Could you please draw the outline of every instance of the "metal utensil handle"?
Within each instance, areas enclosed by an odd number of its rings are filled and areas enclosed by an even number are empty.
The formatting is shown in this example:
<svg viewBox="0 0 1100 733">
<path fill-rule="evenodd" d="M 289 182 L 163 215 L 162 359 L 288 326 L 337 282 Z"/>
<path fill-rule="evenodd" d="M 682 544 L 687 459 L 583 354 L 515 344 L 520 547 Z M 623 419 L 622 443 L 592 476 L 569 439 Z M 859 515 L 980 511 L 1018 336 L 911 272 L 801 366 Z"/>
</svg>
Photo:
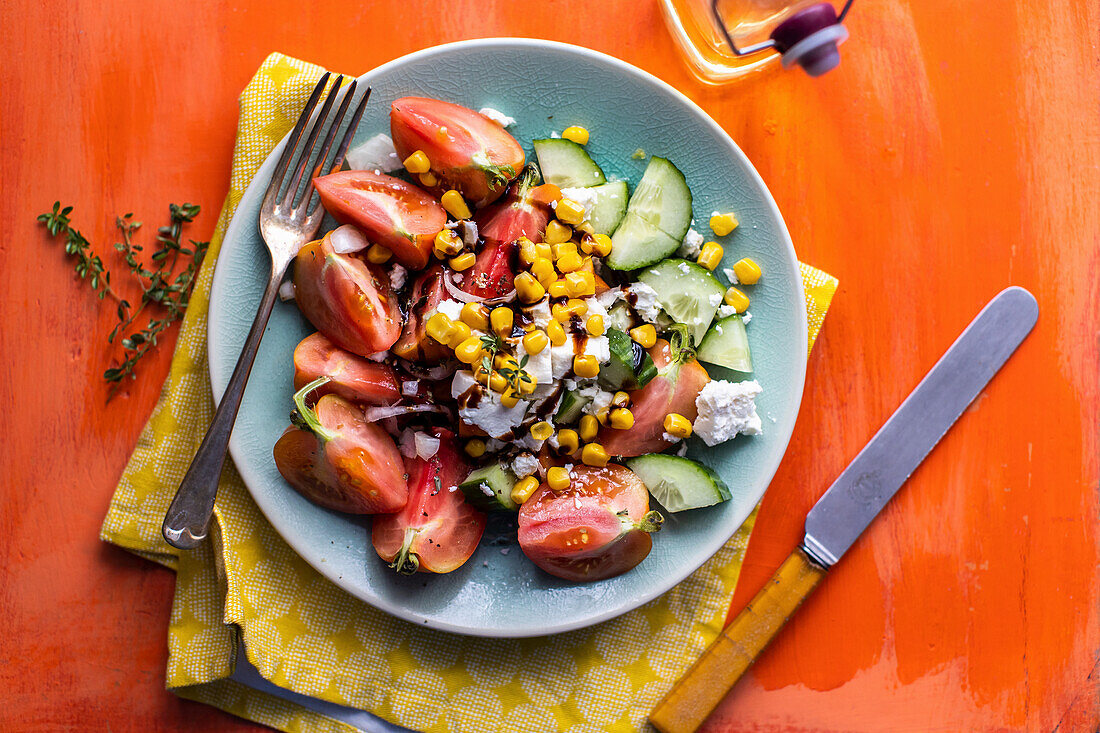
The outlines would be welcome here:
<svg viewBox="0 0 1100 733">
<path fill-rule="evenodd" d="M 281 268 L 273 267 L 271 277 L 264 292 L 255 318 L 228 384 L 205 436 L 166 514 L 162 529 L 163 536 L 170 545 L 180 549 L 193 549 L 206 538 L 213 509 L 220 476 L 233 427 L 256 355 L 277 296 L 286 267 Z"/>
</svg>

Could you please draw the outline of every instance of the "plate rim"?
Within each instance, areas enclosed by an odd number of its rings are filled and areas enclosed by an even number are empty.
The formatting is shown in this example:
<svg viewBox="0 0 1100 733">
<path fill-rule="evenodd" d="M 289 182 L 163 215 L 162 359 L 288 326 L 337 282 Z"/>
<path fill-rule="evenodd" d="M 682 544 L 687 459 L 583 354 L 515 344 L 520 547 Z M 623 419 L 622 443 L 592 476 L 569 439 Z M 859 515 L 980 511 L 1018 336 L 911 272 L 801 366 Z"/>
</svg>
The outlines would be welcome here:
<svg viewBox="0 0 1100 733">
<path fill-rule="evenodd" d="M 634 596 L 624 606 L 586 616 L 582 619 L 552 623 L 535 630 L 487 628 L 451 623 L 424 616 L 381 596 L 366 597 L 329 570 L 324 560 L 307 546 L 291 541 L 282 522 L 270 512 L 261 492 L 254 491 L 252 485 L 260 480 L 243 467 L 238 455 L 242 450 L 235 432 L 230 437 L 228 452 L 248 492 L 274 530 L 287 545 L 321 575 L 354 597 L 399 619 L 421 627 L 469 636 L 495 638 L 527 638 L 545 636 L 586 628 L 623 615 L 668 592 L 681 583 L 713 557 L 737 532 L 765 494 L 785 456 L 796 425 L 804 394 L 808 354 L 808 339 L 798 339 L 799 348 L 791 425 L 774 460 L 760 474 L 763 489 L 742 516 L 734 515 L 729 534 L 713 547 L 707 546 L 700 562 L 685 564 L 666 587 L 660 584 Z M 384 73 L 391 67 L 459 49 L 500 48 L 540 49 L 562 54 L 580 56 L 612 67 L 619 72 L 633 76 L 661 90 L 689 109 L 718 137 L 728 143 L 731 150 L 750 173 L 750 177 L 766 195 L 764 203 L 779 224 L 781 243 L 785 245 L 785 255 L 797 276 L 800 272 L 798 258 L 784 218 L 770 190 L 749 158 L 731 136 L 704 110 L 690 98 L 660 78 L 623 60 L 599 51 L 563 42 L 532 38 L 491 37 L 457 41 L 428 47 L 393 59 L 371 69 L 357 77 L 361 84 L 370 76 Z M 207 364 L 213 401 L 218 406 L 229 379 L 218 379 L 214 359 L 220 353 L 218 333 L 210 326 L 215 320 L 215 293 L 224 282 L 225 271 L 219 267 L 223 252 L 219 248 L 219 257 L 212 277 L 207 317 Z M 289 131 L 260 164 L 238 202 L 237 210 L 228 225 L 220 246 L 239 240 L 247 223 L 239 215 L 241 204 L 266 186 L 260 174 L 271 167 L 286 145 Z M 804 333 L 809 333 L 804 287 L 797 287 L 797 298 L 800 305 L 797 316 Z"/>
</svg>

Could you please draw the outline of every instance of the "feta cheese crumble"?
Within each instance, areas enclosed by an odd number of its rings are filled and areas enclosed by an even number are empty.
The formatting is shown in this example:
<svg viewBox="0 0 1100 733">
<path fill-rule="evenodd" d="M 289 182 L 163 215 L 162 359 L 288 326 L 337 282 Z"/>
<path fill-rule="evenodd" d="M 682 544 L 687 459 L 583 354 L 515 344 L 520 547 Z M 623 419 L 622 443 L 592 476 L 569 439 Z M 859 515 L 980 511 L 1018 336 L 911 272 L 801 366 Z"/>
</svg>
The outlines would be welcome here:
<svg viewBox="0 0 1100 733">
<path fill-rule="evenodd" d="M 702 245 L 704 241 L 703 236 L 693 228 L 689 229 L 676 253 L 680 257 L 687 259 L 694 258 L 700 254 Z"/>
<path fill-rule="evenodd" d="M 517 124 L 515 119 L 492 107 L 484 107 L 479 110 L 480 114 L 495 122 L 503 127 L 507 127 Z"/>
<path fill-rule="evenodd" d="M 754 435 L 762 433 L 761 420 L 756 411 L 755 399 L 763 389 L 756 380 L 732 383 L 725 380 L 712 380 L 706 384 L 696 399 L 697 416 L 692 430 L 711 447 L 728 440 L 739 434 Z"/>
<path fill-rule="evenodd" d="M 727 267 L 722 269 L 723 274 L 726 276 L 731 285 L 736 285 L 740 283 L 740 282 L 732 268 Z"/>
<path fill-rule="evenodd" d="M 528 407 L 528 402 L 521 400 L 514 407 L 508 408 L 503 405 L 497 396 L 475 381 L 472 372 L 461 370 L 455 373 L 452 383 L 451 392 L 453 398 L 459 401 L 459 417 L 466 422 L 483 430 L 492 438 L 510 438 L 512 429 L 522 424 Z M 468 392 L 472 398 L 467 400 L 459 399 Z M 468 406 L 469 401 L 476 404 Z"/>
<path fill-rule="evenodd" d="M 512 463 L 512 471 L 517 477 L 521 479 L 535 474 L 540 466 L 539 462 L 531 453 L 521 453 L 515 457 Z"/>
<path fill-rule="evenodd" d="M 394 290 L 399 290 L 403 288 L 407 280 L 408 272 L 402 265 L 394 263 L 390 271 L 389 276 L 391 287 Z"/>
<path fill-rule="evenodd" d="M 716 314 L 719 319 L 725 318 L 736 314 L 736 309 L 734 306 L 726 305 L 720 305 L 718 309 Z"/>
<path fill-rule="evenodd" d="M 432 312 L 428 317 L 436 313 L 442 313 L 448 316 L 451 320 L 456 321 L 460 320 L 463 303 L 453 299 L 446 299 L 439 302 Z"/>
<path fill-rule="evenodd" d="M 370 170 L 389 173 L 403 168 L 403 164 L 396 151 L 392 140 L 388 135 L 378 134 L 366 140 L 363 144 L 348 150 L 345 159 L 352 170 Z"/>
<path fill-rule="evenodd" d="M 652 288 L 644 283 L 640 282 L 635 282 L 629 286 L 628 291 L 634 295 L 635 301 L 633 308 L 643 320 L 650 323 L 656 322 L 660 314 L 660 305 L 656 291 Z"/>
</svg>

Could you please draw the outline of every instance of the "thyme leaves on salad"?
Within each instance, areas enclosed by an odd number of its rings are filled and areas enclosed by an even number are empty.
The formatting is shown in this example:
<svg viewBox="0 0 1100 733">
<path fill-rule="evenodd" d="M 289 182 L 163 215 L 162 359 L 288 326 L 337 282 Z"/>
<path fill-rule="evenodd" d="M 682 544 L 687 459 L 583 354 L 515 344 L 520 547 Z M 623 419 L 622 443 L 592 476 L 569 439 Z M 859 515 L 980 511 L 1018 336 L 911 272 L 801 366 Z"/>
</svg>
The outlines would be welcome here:
<svg viewBox="0 0 1100 733">
<path fill-rule="evenodd" d="M 36 220 L 45 226 L 51 237 L 63 237 L 65 253 L 76 258 L 75 271 L 80 278 L 87 281 L 100 301 L 110 295 L 116 302 L 116 323 L 106 338 L 111 345 L 121 335 L 122 361 L 106 369 L 102 377 L 112 385 L 112 394 L 126 377 L 135 378 L 137 364 L 157 343 L 159 337 L 184 315 L 209 242 L 190 241 L 182 243 L 183 226 L 193 221 L 200 211 L 199 205 L 187 203 L 169 205 L 169 225 L 158 228 L 155 250 L 146 259 L 143 246 L 134 242 L 134 235 L 143 225 L 129 213 L 117 217 L 115 223 L 122 240 L 113 245 L 140 286 L 141 296 L 136 308 L 113 289 L 110 272 L 87 239 L 71 222 L 72 207 L 55 202 L 51 211 L 39 215 Z M 148 306 L 156 310 L 139 329 L 138 320 Z"/>
</svg>

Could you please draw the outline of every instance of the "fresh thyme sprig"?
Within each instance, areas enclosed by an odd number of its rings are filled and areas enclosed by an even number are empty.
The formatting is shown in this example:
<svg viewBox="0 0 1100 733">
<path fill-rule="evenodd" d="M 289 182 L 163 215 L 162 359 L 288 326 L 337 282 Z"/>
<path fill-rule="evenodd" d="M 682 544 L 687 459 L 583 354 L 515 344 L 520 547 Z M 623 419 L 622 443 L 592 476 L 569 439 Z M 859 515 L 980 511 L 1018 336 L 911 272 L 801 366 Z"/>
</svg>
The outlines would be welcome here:
<svg viewBox="0 0 1100 733">
<path fill-rule="evenodd" d="M 501 367 L 498 371 L 505 379 L 511 389 L 515 392 L 520 392 L 520 382 L 527 383 L 533 383 L 533 378 L 525 369 L 529 359 L 529 355 L 524 355 L 518 363 L 518 368 L 506 366 Z"/>
<path fill-rule="evenodd" d="M 118 336 L 129 333 L 122 338 L 123 356 L 122 362 L 107 369 L 102 376 L 112 385 L 112 394 L 126 376 L 134 378 L 137 364 L 157 343 L 158 338 L 176 321 L 181 319 L 186 308 L 208 243 L 190 240 L 188 245 L 181 244 L 182 226 L 193 221 L 200 211 L 200 206 L 192 204 L 170 204 L 170 225 L 158 229 L 157 248 L 149 258 L 151 264 L 147 266 L 140 260 L 145 247 L 134 243 L 134 234 L 142 225 L 129 213 L 115 219 L 122 239 L 114 245 L 141 287 L 141 299 L 136 309 L 111 288 L 110 275 L 86 238 L 71 226 L 71 206 L 63 207 L 57 201 L 51 211 L 37 217 L 53 237 L 63 233 L 66 241 L 65 252 L 77 257 L 76 272 L 81 278 L 88 279 L 100 300 L 109 294 L 118 301 L 116 309 L 117 322 L 108 335 L 108 342 L 113 343 Z M 147 306 L 156 307 L 160 313 L 149 317 L 144 328 L 133 330 L 133 326 Z M 177 272 L 181 257 L 186 264 Z"/>
</svg>

